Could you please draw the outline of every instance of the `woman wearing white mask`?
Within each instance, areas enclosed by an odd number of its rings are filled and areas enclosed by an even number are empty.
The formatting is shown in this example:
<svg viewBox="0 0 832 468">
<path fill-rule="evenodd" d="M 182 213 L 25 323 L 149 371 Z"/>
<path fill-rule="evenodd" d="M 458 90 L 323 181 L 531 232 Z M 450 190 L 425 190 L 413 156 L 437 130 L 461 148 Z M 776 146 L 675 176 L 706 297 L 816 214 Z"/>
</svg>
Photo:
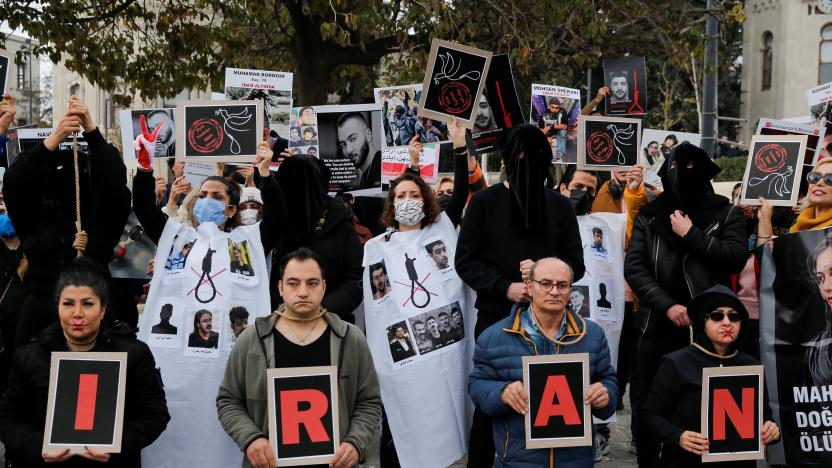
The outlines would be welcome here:
<svg viewBox="0 0 832 468">
<path fill-rule="evenodd" d="M 252 225 L 262 220 L 263 214 L 263 202 L 260 189 L 253 187 L 243 187 L 238 208 L 239 208 L 241 225 Z"/>
<path fill-rule="evenodd" d="M 473 409 L 467 390 L 467 376 L 471 370 L 476 316 L 472 292 L 456 274 L 454 262 L 458 234 L 456 230 L 468 197 L 468 157 L 465 139 L 466 129 L 455 120 L 448 127 L 454 150 L 454 186 L 451 198 L 444 212 L 440 208 L 435 194 L 431 187 L 417 175 L 418 168 L 413 167 L 391 182 L 381 221 L 389 231 L 367 241 L 364 252 L 364 304 L 366 332 L 381 385 L 382 398 L 387 409 L 383 422 L 381 449 L 381 466 L 394 466 L 397 461 L 403 466 L 447 466 L 465 454 Z M 409 330 L 405 333 L 413 337 L 416 353 L 404 358 L 391 354 L 391 340 L 397 327 Z M 452 334 L 441 325 L 431 333 L 433 338 L 426 338 L 425 324 L 439 323 L 442 314 L 449 315 L 453 309 L 462 311 L 462 333 Z M 416 137 L 411 141 L 409 149 L 414 162 L 422 148 Z"/>
</svg>

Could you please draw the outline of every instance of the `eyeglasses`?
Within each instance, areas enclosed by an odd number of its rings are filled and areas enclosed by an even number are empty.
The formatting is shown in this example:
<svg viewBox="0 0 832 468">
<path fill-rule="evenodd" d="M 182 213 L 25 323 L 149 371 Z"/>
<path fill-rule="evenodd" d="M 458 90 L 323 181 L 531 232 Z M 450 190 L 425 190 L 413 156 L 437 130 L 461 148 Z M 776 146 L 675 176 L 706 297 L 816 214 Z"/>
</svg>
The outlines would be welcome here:
<svg viewBox="0 0 832 468">
<path fill-rule="evenodd" d="M 715 322 L 720 322 L 724 320 L 726 313 L 722 311 L 716 310 L 707 314 L 707 318 Z M 727 312 L 727 316 L 730 322 L 740 322 L 740 316 L 738 312 L 732 310 L 732 311 Z"/>
<path fill-rule="evenodd" d="M 532 280 L 533 283 L 537 283 L 542 292 L 549 294 L 556 286 L 558 292 L 562 294 L 566 294 L 570 292 L 571 288 L 571 284 L 565 281 L 555 282 L 544 280 L 542 281 Z"/>
<path fill-rule="evenodd" d="M 808 183 L 814 185 L 823 180 L 824 185 L 832 187 L 832 173 L 822 174 L 818 172 L 811 172 L 806 175 L 806 179 Z"/>
</svg>

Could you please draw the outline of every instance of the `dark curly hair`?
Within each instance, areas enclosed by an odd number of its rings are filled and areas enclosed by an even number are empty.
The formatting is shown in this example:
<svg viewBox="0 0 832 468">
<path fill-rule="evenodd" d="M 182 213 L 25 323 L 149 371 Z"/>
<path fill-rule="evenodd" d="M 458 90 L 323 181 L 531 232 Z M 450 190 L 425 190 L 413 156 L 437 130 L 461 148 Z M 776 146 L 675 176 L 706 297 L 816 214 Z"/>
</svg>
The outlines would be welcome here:
<svg viewBox="0 0 832 468">
<path fill-rule="evenodd" d="M 395 203 L 396 188 L 399 184 L 406 181 L 410 181 L 414 183 L 419 187 L 422 198 L 425 216 L 421 222 L 421 229 L 436 221 L 441 213 L 441 209 L 438 203 L 436 196 L 430 186 L 426 184 L 422 178 L 410 173 L 404 173 L 403 175 L 395 179 L 391 182 L 389 191 L 385 203 L 381 219 L 381 223 L 387 227 L 399 228 L 399 223 L 395 219 Z"/>
</svg>

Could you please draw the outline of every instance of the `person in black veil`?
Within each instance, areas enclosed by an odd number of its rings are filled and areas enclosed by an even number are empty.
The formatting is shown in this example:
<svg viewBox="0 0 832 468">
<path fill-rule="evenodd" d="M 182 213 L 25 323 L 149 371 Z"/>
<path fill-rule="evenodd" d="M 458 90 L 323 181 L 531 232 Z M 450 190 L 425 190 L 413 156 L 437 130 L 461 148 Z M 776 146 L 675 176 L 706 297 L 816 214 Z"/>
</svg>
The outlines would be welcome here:
<svg viewBox="0 0 832 468">
<path fill-rule="evenodd" d="M 726 198 L 715 194 L 710 181 L 721 170 L 702 149 L 685 142 L 673 148 L 659 172 L 665 191 L 653 201 L 644 206 L 635 219 L 625 264 L 625 277 L 639 300 L 636 322 L 642 334 L 639 344 L 638 388 L 649 389 L 657 370 L 661 356 L 687 346 L 689 342 L 688 329 L 690 322 L 686 307 L 692 297 L 718 284 L 730 285 L 730 275 L 742 270 L 748 257 L 747 240 L 744 215 Z M 640 423 L 636 435 L 639 466 L 658 466 L 658 441 Z M 648 393 L 644 391 L 636 405 L 642 405 Z"/>
<path fill-rule="evenodd" d="M 584 274 L 583 251 L 577 220 L 569 200 L 553 190 L 544 186 L 552 158 L 552 151 L 547 139 L 536 126 L 523 124 L 515 127 L 502 137 L 500 146 L 507 175 L 505 182 L 487 188 L 474 194 L 462 220 L 455 261 L 456 270 L 465 283 L 477 292 L 478 316 L 475 333 L 477 337 L 484 330 L 509 314 L 514 303 L 529 301 L 520 269 L 543 257 L 556 257 L 565 261 L 572 269 L 574 281 L 578 281 Z M 490 466 L 494 459 L 491 419 L 476 409 L 469 444 L 469 467 Z"/>
<path fill-rule="evenodd" d="M 327 195 L 330 172 L 320 160 L 306 155 L 291 156 L 283 152 L 285 157 L 277 174 L 277 180 L 285 200 L 285 207 L 279 215 L 279 229 L 284 231 L 273 252 L 273 262 L 279 261 L 287 253 L 306 246 L 320 255 L 324 263 L 324 273 L 327 284 L 327 290 L 322 303 L 323 307 L 349 322 L 354 323 L 353 311 L 362 301 L 361 279 L 363 251 L 352 225 L 352 213 L 342 204 Z M 274 283 L 272 287 L 272 304 L 275 309 L 282 301 Z"/>
</svg>

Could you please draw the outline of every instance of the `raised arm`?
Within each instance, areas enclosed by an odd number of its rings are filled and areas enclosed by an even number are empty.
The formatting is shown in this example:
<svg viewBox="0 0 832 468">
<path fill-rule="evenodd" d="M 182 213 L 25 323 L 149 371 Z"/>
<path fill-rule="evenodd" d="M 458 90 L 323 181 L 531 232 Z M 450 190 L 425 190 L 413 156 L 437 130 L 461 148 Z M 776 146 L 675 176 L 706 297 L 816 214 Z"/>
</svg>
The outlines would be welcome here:
<svg viewBox="0 0 832 468">
<path fill-rule="evenodd" d="M 468 172 L 473 158 L 473 164 L 476 165 L 476 159 L 472 157 L 468 156 L 467 146 L 465 136 L 466 130 L 456 118 L 448 126 L 449 133 L 454 147 L 454 191 L 452 196 L 445 211 L 455 227 L 458 226 L 462 218 L 463 211 L 468 199 Z"/>
<path fill-rule="evenodd" d="M 260 188 L 263 201 L 263 216 L 259 226 L 262 245 L 266 254 L 271 251 L 281 238 L 283 232 L 281 227 L 287 225 L 288 221 L 285 197 L 275 175 L 271 173 L 270 166 L 273 153 L 266 142 L 262 142 L 258 151 L 258 158 L 256 162 L 260 176 Z M 284 157 L 292 157 L 292 153 L 288 150 L 284 150 L 280 155 Z"/>
<path fill-rule="evenodd" d="M 142 169 L 138 169 L 133 179 L 133 209 L 136 216 L 149 238 L 157 245 L 161 236 L 168 218 L 157 206 L 155 202 L 155 180 L 151 171 Z"/>
</svg>

